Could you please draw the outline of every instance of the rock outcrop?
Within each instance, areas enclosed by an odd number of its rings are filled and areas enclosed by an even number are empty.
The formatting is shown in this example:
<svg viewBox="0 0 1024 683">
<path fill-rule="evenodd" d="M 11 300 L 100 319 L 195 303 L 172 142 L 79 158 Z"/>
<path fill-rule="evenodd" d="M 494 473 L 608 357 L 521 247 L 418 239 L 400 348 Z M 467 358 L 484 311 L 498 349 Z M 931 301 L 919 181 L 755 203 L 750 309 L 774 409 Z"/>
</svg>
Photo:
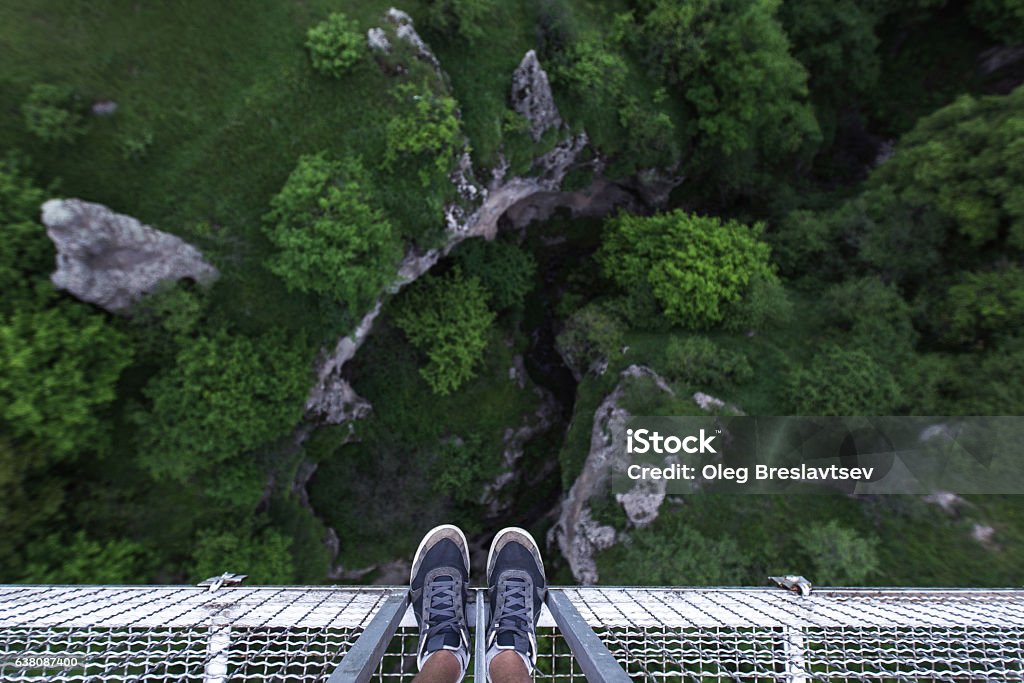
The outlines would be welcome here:
<svg viewBox="0 0 1024 683">
<path fill-rule="evenodd" d="M 533 140 L 538 142 L 548 129 L 561 127 L 562 121 L 552 94 L 548 77 L 540 64 L 535 51 L 531 49 L 525 55 L 513 74 L 511 93 L 511 103 L 514 110 L 528 120 L 530 133 Z"/>
<path fill-rule="evenodd" d="M 197 248 L 177 237 L 143 224 L 135 218 L 114 212 L 105 206 L 76 199 L 52 199 L 42 205 L 42 221 L 57 249 L 56 270 L 51 276 L 54 287 L 67 291 L 76 297 L 112 312 L 125 312 L 138 300 L 162 282 L 188 279 L 207 284 L 218 277 L 218 271 L 205 260 Z"/>
<path fill-rule="evenodd" d="M 602 402 L 595 413 L 591 433 L 590 449 L 582 470 L 567 495 L 557 522 L 549 534 L 549 543 L 557 546 L 568 563 L 575 579 L 583 585 L 595 584 L 599 578 L 594 554 L 615 544 L 617 534 L 616 530 L 593 519 L 590 509 L 590 498 L 609 495 L 612 474 L 625 456 L 625 436 L 626 422 L 633 416 L 620 404 L 627 380 L 647 377 L 662 391 L 672 391 L 659 375 L 645 366 L 631 365 L 621 373 L 619 384 Z M 640 482 L 630 491 L 616 495 L 617 502 L 622 505 L 631 524 L 636 527 L 645 526 L 654 520 L 665 497 L 665 481 Z"/>
<path fill-rule="evenodd" d="M 490 182 L 485 186 L 477 182 L 469 152 L 469 140 L 450 178 L 459 198 L 444 208 L 446 239 L 442 247 L 422 251 L 410 250 L 400 264 L 388 294 L 393 294 L 419 278 L 462 241 L 476 237 L 492 239 L 496 236 L 500 219 L 504 218 L 512 228 L 522 228 L 532 221 L 550 216 L 557 207 L 567 207 L 576 215 L 603 215 L 620 206 L 637 206 L 649 199 L 659 201 L 667 198 L 669 191 L 683 181 L 682 176 L 651 171 L 637 175 L 635 191 L 603 179 L 595 181 L 593 192 L 561 192 L 561 186 L 569 171 L 580 164 L 580 156 L 590 143 L 586 132 L 566 138 L 535 160 L 528 176 L 507 176 L 508 164 L 504 159 L 492 170 Z M 353 334 L 340 339 L 333 351 L 324 353 L 317 367 L 317 382 L 306 403 L 307 415 L 331 424 L 339 424 L 365 416 L 371 409 L 369 403 L 357 396 L 342 375 L 344 366 L 353 356 L 368 334 L 383 302 L 383 296 Z M 524 102 L 519 110 L 542 132 L 561 123 L 546 75 L 531 49 L 513 75 L 513 103 Z M 416 31 L 410 15 L 392 7 L 384 17 L 385 23 L 398 39 L 410 44 L 419 58 L 432 65 L 443 84 L 447 80 L 436 57 Z M 383 29 L 371 29 L 367 37 L 383 50 L 387 50 L 380 38 L 388 38 Z M 589 162 L 599 176 L 600 160 Z M 523 89 L 522 98 L 516 98 L 517 89 Z"/>
</svg>

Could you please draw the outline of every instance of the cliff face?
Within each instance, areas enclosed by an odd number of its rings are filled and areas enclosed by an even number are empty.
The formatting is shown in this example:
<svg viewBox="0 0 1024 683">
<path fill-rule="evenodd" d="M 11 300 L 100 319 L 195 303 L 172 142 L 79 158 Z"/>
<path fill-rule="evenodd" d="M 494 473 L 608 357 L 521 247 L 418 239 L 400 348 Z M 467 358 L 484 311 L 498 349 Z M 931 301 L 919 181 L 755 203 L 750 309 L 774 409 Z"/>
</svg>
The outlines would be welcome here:
<svg viewBox="0 0 1024 683">
<path fill-rule="evenodd" d="M 563 192 L 561 186 L 569 171 L 581 165 L 580 159 L 590 140 L 585 132 L 568 136 L 533 162 L 530 176 L 507 176 L 508 163 L 502 163 L 485 174 L 475 171 L 467 146 L 450 178 L 461 200 L 445 206 L 446 239 L 441 247 L 424 251 L 409 250 L 399 266 L 390 294 L 417 280 L 462 241 L 477 237 L 493 240 L 503 217 L 512 228 L 521 228 L 535 220 L 547 219 L 557 208 L 568 208 L 574 216 L 606 215 L 618 207 L 651 207 L 665 202 L 670 191 L 684 180 L 681 176 L 652 170 L 617 183 L 600 177 L 601 159 L 587 162 L 595 173 L 594 185 L 583 191 Z M 306 405 L 308 415 L 328 424 L 341 424 L 365 416 L 372 407 L 357 395 L 342 375 L 344 366 L 354 355 L 369 333 L 384 301 L 383 295 L 364 317 L 354 333 L 340 339 L 333 350 L 325 350 L 316 366 L 317 379 Z M 537 140 L 545 132 L 562 124 L 547 75 L 531 49 L 511 76 L 510 101 L 515 111 L 526 118 L 532 136 Z M 435 55 L 417 32 L 409 15 L 392 7 L 384 18 L 384 28 L 375 27 L 368 30 L 367 41 L 373 50 L 384 53 L 392 49 L 392 39 L 407 42 L 419 59 L 431 65 L 443 84 L 447 79 Z M 475 179 L 489 175 L 491 180 L 484 186 Z"/>
<path fill-rule="evenodd" d="M 143 224 L 134 218 L 114 212 L 105 206 L 76 199 L 53 199 L 43 204 L 41 219 L 57 250 L 56 271 L 50 276 L 55 287 L 67 291 L 76 297 L 112 312 L 125 312 L 138 300 L 162 282 L 189 279 L 205 284 L 217 278 L 219 272 L 204 259 L 200 251 L 180 238 Z"/>
</svg>

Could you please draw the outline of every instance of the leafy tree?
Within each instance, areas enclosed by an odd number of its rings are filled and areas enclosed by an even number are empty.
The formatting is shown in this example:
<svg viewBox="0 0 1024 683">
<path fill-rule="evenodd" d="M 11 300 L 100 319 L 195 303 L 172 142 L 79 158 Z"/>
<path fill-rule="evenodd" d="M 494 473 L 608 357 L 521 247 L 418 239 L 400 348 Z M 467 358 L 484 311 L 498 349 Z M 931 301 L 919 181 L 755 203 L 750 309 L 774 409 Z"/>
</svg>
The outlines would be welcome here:
<svg viewBox="0 0 1024 683">
<path fill-rule="evenodd" d="M 89 538 L 85 531 L 80 530 L 70 535 L 52 534 L 29 544 L 27 561 L 22 582 L 45 584 L 126 584 L 142 582 L 146 579 L 143 569 L 147 554 L 141 545 L 126 539 L 115 539 L 104 542 Z"/>
<path fill-rule="evenodd" d="M 869 182 L 869 189 L 887 188 L 891 193 L 885 205 L 877 206 L 878 211 L 889 211 L 897 201 L 917 211 L 929 210 L 951 223 L 954 229 L 976 247 L 1004 240 L 1010 247 L 1024 249 L 1024 88 L 1019 87 L 1009 95 L 977 98 L 966 96 L 924 118 L 901 139 L 892 158 L 873 172 Z"/>
<path fill-rule="evenodd" d="M 292 540 L 269 527 L 257 532 L 246 524 L 236 529 L 221 531 L 209 529 L 199 532 L 193 556 L 194 567 L 191 574 L 199 581 L 227 572 L 247 574 L 249 583 L 285 585 L 295 581 L 295 567 L 290 551 Z"/>
<path fill-rule="evenodd" d="M 419 371 L 436 394 L 449 395 L 474 376 L 476 365 L 481 361 L 488 342 L 488 334 L 495 316 L 487 307 L 488 292 L 477 277 L 464 277 L 459 269 L 455 268 L 445 276 L 427 276 L 411 287 L 396 303 L 395 321 L 414 347 L 427 355 L 430 362 Z"/>
<path fill-rule="evenodd" d="M 483 24 L 487 17 L 493 10 L 495 6 L 494 0 L 429 0 L 426 17 L 427 26 L 444 35 L 451 35 L 456 32 L 465 40 L 471 44 L 484 35 Z"/>
<path fill-rule="evenodd" d="M 533 288 L 537 262 L 529 252 L 507 242 L 472 239 L 463 243 L 454 255 L 454 259 L 466 276 L 479 278 L 481 283 L 489 292 L 489 301 L 493 309 L 497 311 L 521 306 L 526 296 Z"/>
<path fill-rule="evenodd" d="M 1024 0 L 972 0 L 969 7 L 969 15 L 972 22 L 986 31 L 994 37 L 1009 45 L 1018 45 L 1024 42 Z"/>
<path fill-rule="evenodd" d="M 709 539 L 692 527 L 679 515 L 662 515 L 650 526 L 633 532 L 628 543 L 617 546 L 602 554 L 600 560 L 602 569 L 601 580 L 612 585 L 738 585 L 743 583 L 749 573 L 750 559 L 735 540 L 728 537 Z"/>
<path fill-rule="evenodd" d="M 966 344 L 990 339 L 995 336 L 1022 336 L 1024 321 L 1024 269 L 1015 265 L 998 270 L 986 272 L 969 272 L 964 274 L 960 282 L 949 288 L 946 305 L 942 309 L 943 317 L 948 320 L 948 336 L 953 343 Z"/>
<path fill-rule="evenodd" d="M 0 416 L 16 437 L 30 439 L 48 456 L 62 458 L 90 448 L 102 449 L 108 426 L 101 417 L 102 412 L 115 398 L 117 380 L 122 370 L 131 362 L 132 352 L 126 343 L 126 338 L 99 315 L 89 313 L 86 308 L 73 304 L 61 304 L 49 309 L 17 311 L 7 318 L 0 318 Z"/>
<path fill-rule="evenodd" d="M 835 337 L 849 345 L 867 352 L 884 365 L 900 365 L 909 361 L 918 336 L 913 326 L 910 307 L 893 285 L 887 285 L 877 277 L 870 276 L 846 281 L 826 290 L 823 297 L 825 323 L 831 327 Z"/>
<path fill-rule="evenodd" d="M 365 308 L 393 278 L 395 268 L 401 254 L 399 241 L 390 222 L 373 203 L 373 184 L 359 160 L 350 156 L 335 162 L 321 154 L 302 156 L 281 190 L 271 201 L 271 210 L 265 217 L 265 231 L 279 251 L 269 261 L 269 268 L 284 280 L 289 288 L 307 292 L 312 291 L 339 299 L 355 311 Z"/>
<path fill-rule="evenodd" d="M 72 87 L 41 83 L 33 86 L 21 109 L 26 127 L 35 136 L 46 142 L 72 142 L 84 132 L 84 123 L 82 114 L 78 110 L 77 98 Z"/>
<path fill-rule="evenodd" d="M 17 309 L 29 307 L 45 298 L 53 289 L 45 275 L 53 266 L 54 252 L 53 247 L 38 219 L 40 206 L 46 198 L 46 192 L 34 185 L 24 172 L 23 163 L 13 157 L 0 157 L 0 239 L 4 247 L 0 252 L 0 289 L 4 294 L 0 304 L 0 315 L 13 313 Z"/>
<path fill-rule="evenodd" d="M 24 562 L 18 550 L 38 540 L 46 527 L 53 522 L 63 503 L 65 480 L 50 468 L 45 458 L 26 444 L 17 444 L 7 436 L 0 436 L 0 535 L 6 550 L 0 554 L 0 580 L 15 580 L 23 575 Z"/>
<path fill-rule="evenodd" d="M 356 22 L 349 19 L 341 12 L 330 13 L 327 19 L 310 28 L 307 33 L 306 47 L 309 51 L 313 67 L 322 74 L 334 77 L 341 77 L 359 61 L 365 52 L 365 39 Z"/>
<path fill-rule="evenodd" d="M 881 568 L 877 550 L 879 541 L 874 538 L 864 538 L 851 529 L 842 526 L 835 519 L 827 522 L 815 522 L 796 536 L 797 543 L 809 558 L 813 569 L 812 580 L 817 584 L 836 586 L 861 585 Z"/>
<path fill-rule="evenodd" d="M 457 104 L 453 98 L 433 92 L 429 87 L 418 88 L 408 83 L 396 88 L 396 95 L 403 104 L 412 103 L 411 111 L 393 117 L 387 124 L 385 129 L 387 145 L 384 157 L 385 168 L 393 168 L 398 159 L 426 160 L 430 164 L 418 172 L 423 187 L 428 187 L 439 180 L 446 181 L 446 175 L 453 165 L 462 145 L 459 121 L 456 115 Z"/>
<path fill-rule="evenodd" d="M 608 48 L 608 44 L 597 35 L 591 34 L 580 39 L 567 46 L 552 69 L 552 76 L 555 83 L 564 85 L 575 98 L 587 103 L 590 107 L 614 107 L 615 102 L 622 98 L 629 72 L 625 59 L 621 54 Z"/>
<path fill-rule="evenodd" d="M 484 486 L 488 479 L 493 479 L 501 462 L 500 457 L 490 460 L 480 455 L 486 452 L 483 438 L 476 434 L 471 434 L 464 439 L 454 438 L 445 441 L 436 455 L 437 467 L 437 477 L 433 484 L 435 493 L 457 503 L 478 503 L 484 492 Z"/>
<path fill-rule="evenodd" d="M 746 226 L 736 222 L 688 214 L 678 210 L 649 217 L 622 214 L 608 222 L 599 260 L 606 275 L 627 290 L 649 290 L 670 320 L 689 328 L 705 328 L 724 321 L 731 308 L 748 294 L 751 282 L 757 278 L 770 282 L 776 280 L 769 262 L 769 246 L 758 239 L 763 225 Z"/>
<path fill-rule="evenodd" d="M 718 386 L 728 386 L 734 383 L 741 384 L 753 379 L 753 369 L 744 353 L 721 348 L 705 336 L 681 337 L 673 336 L 665 347 L 665 374 L 671 378 L 697 387 Z"/>
<path fill-rule="evenodd" d="M 696 167 L 713 174 L 723 183 L 735 185 L 752 181 L 755 169 L 812 152 L 821 137 L 812 111 L 807 102 L 807 75 L 802 65 L 790 55 L 786 37 L 774 14 L 780 0 L 700 0 L 682 3 L 671 0 L 652 0 L 640 17 L 640 26 L 634 37 L 637 46 L 647 51 L 647 60 L 655 74 L 679 91 L 690 112 L 692 124 L 685 132 L 695 152 Z"/>
<path fill-rule="evenodd" d="M 808 69 L 811 95 L 816 99 L 834 106 L 868 93 L 875 87 L 879 75 L 878 39 L 875 33 L 877 14 L 863 3 L 856 0 L 789 0 L 780 4 L 779 17 L 793 46 L 792 54 Z"/>
<path fill-rule="evenodd" d="M 308 361 L 301 344 L 289 344 L 283 334 L 269 334 L 254 339 L 229 332 L 222 328 L 186 341 L 177 354 L 176 363 L 153 378 L 143 391 L 152 403 L 150 412 L 135 416 L 140 432 L 140 460 L 152 474 L 180 480 L 289 432 L 301 417 L 304 396 L 309 384 Z"/>
<path fill-rule="evenodd" d="M 606 361 L 618 354 L 625 343 L 625 336 L 621 321 L 608 307 L 597 302 L 592 302 L 575 312 L 566 322 L 565 326 L 556 339 L 557 350 L 576 376 L 580 377 L 598 362 Z"/>
<path fill-rule="evenodd" d="M 862 350 L 845 350 L 830 343 L 814 356 L 806 367 L 799 367 L 791 374 L 787 388 L 789 401 L 795 414 L 816 416 L 879 415 L 890 415 L 900 404 L 902 392 L 891 372 Z"/>
</svg>

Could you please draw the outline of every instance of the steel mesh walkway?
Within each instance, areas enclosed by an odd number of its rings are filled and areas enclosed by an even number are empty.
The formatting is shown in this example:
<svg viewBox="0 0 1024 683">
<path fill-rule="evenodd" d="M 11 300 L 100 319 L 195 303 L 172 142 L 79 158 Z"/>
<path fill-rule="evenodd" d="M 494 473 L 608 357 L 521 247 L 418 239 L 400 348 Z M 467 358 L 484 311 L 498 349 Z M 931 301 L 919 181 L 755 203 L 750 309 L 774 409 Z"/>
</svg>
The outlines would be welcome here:
<svg viewBox="0 0 1024 683">
<path fill-rule="evenodd" d="M 806 597 L 780 589 L 558 588 L 634 680 L 672 681 L 1024 681 L 1024 590 L 816 590 Z M 0 586 L 0 680 L 7 682 L 44 681 L 325 681 L 390 596 L 404 594 L 404 588 L 299 587 L 228 587 L 212 591 L 196 587 Z M 539 635 L 538 679 L 583 680 L 581 669 L 547 611 Z M 415 628 L 407 613 L 375 674 L 375 680 L 395 681 L 414 672 Z"/>
</svg>

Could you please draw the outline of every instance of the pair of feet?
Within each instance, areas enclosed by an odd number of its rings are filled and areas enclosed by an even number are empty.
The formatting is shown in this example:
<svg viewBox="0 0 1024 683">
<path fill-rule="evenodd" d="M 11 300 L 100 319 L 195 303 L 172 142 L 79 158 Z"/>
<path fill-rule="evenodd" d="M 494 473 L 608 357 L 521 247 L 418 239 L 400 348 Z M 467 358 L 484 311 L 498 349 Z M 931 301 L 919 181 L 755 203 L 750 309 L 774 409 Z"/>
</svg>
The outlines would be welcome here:
<svg viewBox="0 0 1024 683">
<path fill-rule="evenodd" d="M 441 650 L 447 650 L 457 658 L 464 674 L 468 664 L 471 647 L 466 609 L 469 574 L 468 544 L 462 530 L 452 525 L 441 525 L 430 531 L 420 543 L 413 561 L 410 586 L 412 603 L 420 631 L 417 662 L 421 671 L 427 658 Z M 528 672 L 532 672 L 536 659 L 537 649 L 535 631 L 546 589 L 546 581 L 539 548 L 530 534 L 523 529 L 510 527 L 499 532 L 492 543 L 488 556 L 486 578 L 490 619 L 486 634 L 487 671 L 494 657 L 506 651 L 513 651 L 521 657 Z"/>
</svg>

